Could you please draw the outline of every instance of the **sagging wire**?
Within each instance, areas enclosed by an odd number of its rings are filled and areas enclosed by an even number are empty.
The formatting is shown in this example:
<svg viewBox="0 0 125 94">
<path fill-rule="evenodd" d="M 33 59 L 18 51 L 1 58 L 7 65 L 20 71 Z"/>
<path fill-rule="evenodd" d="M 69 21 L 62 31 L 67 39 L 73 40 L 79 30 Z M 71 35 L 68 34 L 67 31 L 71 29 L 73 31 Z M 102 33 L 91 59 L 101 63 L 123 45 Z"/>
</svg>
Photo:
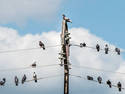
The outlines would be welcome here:
<svg viewBox="0 0 125 94">
<path fill-rule="evenodd" d="M 109 80 L 105 83 L 106 82 L 102 82 L 100 83 L 99 81 L 92 79 L 88 79 L 84 77 L 79 75 L 69 74 L 70 76 L 79 78 L 89 81 L 94 82 L 105 85 L 109 85 L 110 89 L 112 87 L 118 88 L 118 89 L 121 93 L 121 89 L 124 90 L 125 90 L 125 87 L 124 89 L 121 85 L 120 87 L 121 83 L 119 81 L 117 85 L 116 85 L 109 83 L 111 84 L 107 83 Z M 119 84 L 120 84 L 120 85 L 119 86 Z"/>
</svg>

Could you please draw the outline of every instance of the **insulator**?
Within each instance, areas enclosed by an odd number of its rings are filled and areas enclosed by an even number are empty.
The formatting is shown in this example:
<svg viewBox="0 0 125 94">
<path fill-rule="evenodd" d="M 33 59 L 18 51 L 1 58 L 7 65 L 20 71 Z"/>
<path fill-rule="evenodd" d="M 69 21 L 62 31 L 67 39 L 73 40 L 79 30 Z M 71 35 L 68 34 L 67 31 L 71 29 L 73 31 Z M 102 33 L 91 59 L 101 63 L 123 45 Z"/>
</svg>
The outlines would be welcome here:
<svg viewBox="0 0 125 94">
<path fill-rule="evenodd" d="M 69 36 L 71 34 L 67 32 L 66 31 L 65 36 Z"/>
<path fill-rule="evenodd" d="M 68 36 L 68 37 L 65 38 L 66 41 L 72 38 Z"/>
<path fill-rule="evenodd" d="M 59 54 L 59 55 L 63 55 L 67 54 L 62 52 L 60 53 Z"/>
<path fill-rule="evenodd" d="M 65 59 L 65 58 L 61 56 L 62 57 L 57 58 L 63 60 Z"/>
</svg>

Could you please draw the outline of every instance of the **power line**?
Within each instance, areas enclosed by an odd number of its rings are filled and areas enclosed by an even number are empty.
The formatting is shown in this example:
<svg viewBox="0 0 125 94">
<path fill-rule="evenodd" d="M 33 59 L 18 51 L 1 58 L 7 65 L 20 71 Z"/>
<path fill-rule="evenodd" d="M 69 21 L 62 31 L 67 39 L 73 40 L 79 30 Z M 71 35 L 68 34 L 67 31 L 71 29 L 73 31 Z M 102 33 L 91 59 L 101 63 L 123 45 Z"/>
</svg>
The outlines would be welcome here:
<svg viewBox="0 0 125 94">
<path fill-rule="evenodd" d="M 0 53 L 7 53 L 16 52 L 25 51 L 36 50 L 40 50 L 42 48 L 38 47 L 36 48 L 31 48 L 21 49 L 9 50 L 0 50 Z M 51 48 L 60 46 L 62 45 L 55 45 L 51 46 L 47 46 L 46 48 Z"/>
<path fill-rule="evenodd" d="M 44 67 L 57 66 L 61 64 L 51 64 L 49 65 L 45 65 L 37 66 L 34 68 L 32 66 L 24 67 L 16 68 L 4 69 L 0 69 L 0 71 L 3 71 L 1 72 L 6 71 L 15 71 L 28 69 L 33 69 L 40 68 Z"/>
<path fill-rule="evenodd" d="M 74 75 L 70 74 L 70 76 L 81 78 L 85 80 L 98 83 L 98 81 L 94 80 L 88 80 L 84 77 L 79 75 Z M 101 84 L 106 85 L 108 85 L 106 83 L 102 82 L 101 83 Z M 116 88 L 117 86 L 112 84 L 111 86 Z M 121 89 L 125 90 L 125 88 L 122 87 Z"/>
<path fill-rule="evenodd" d="M 64 75 L 61 74 L 57 74 L 59 75 L 55 75 L 43 77 L 37 78 L 37 80 L 39 80 L 51 78 L 62 76 Z M 29 80 L 25 81 L 27 82 L 30 82 L 35 80 L 33 79 Z"/>
<path fill-rule="evenodd" d="M 69 45 L 78 47 L 82 48 L 86 48 L 95 49 L 97 48 L 91 46 L 79 47 L 81 46 L 77 44 L 71 44 Z M 115 52 L 117 52 L 113 49 L 109 49 L 108 51 Z M 121 52 L 124 53 L 125 53 L 125 50 L 122 49 Z M 106 49 L 101 49 L 100 47 L 100 50 L 104 50 Z"/>
<path fill-rule="evenodd" d="M 34 69 L 38 68 L 47 67 L 56 66 L 60 66 L 60 64 L 50 64 L 48 65 L 41 65 L 37 66 L 34 68 L 32 66 L 24 67 L 15 68 L 5 69 L 0 69 L 1 72 L 6 71 L 15 71 L 29 69 Z M 125 75 L 125 73 L 121 72 L 116 72 L 109 70 L 99 69 L 85 66 L 71 65 L 70 64 L 71 67 L 80 68 L 92 70 L 104 72 L 110 72 L 108 73 L 118 74 Z M 65 65 L 70 65 L 68 64 L 62 64 Z"/>
<path fill-rule="evenodd" d="M 88 46 L 83 46 L 75 44 L 70 44 L 70 41 L 68 41 L 72 38 L 68 36 L 71 34 L 68 31 L 68 27 L 67 22 L 71 22 L 71 20 L 64 16 L 66 15 L 63 15 L 63 16 L 62 28 L 61 39 L 61 45 L 46 46 L 46 48 L 50 48 L 54 47 L 61 46 L 61 54 L 60 52 L 61 57 L 59 58 L 61 62 L 61 64 L 56 64 L 46 65 L 36 66 L 36 64 L 35 62 L 33 66 L 33 63 L 31 66 L 25 67 L 16 68 L 6 69 L 1 69 L 0 71 L 12 71 L 21 70 L 33 68 L 32 69 L 44 67 L 47 67 L 61 65 L 61 66 L 64 65 L 64 75 L 63 73 L 64 77 L 64 94 L 69 94 L 69 75 L 72 76 L 80 78 L 83 78 L 84 80 L 88 80 L 87 79 L 81 76 L 77 75 L 73 75 L 69 73 L 70 66 L 69 61 L 69 56 L 70 52 L 69 50 L 70 46 L 84 47 L 92 49 L 96 49 L 97 48 L 93 47 L 86 45 Z M 0 50 L 0 53 L 7 53 L 14 52 L 27 51 L 38 50 L 42 48 L 45 49 L 45 48 L 44 44 L 40 41 L 41 44 L 38 45 L 41 47 L 33 48 L 20 49 L 8 50 Z M 72 65 L 73 67 L 80 68 L 88 69 L 97 71 L 108 72 L 112 73 L 123 74 L 125 75 L 125 73 L 117 72 L 110 71 L 108 70 L 100 69 L 92 68 L 84 66 L 80 66 Z M 55 77 L 60 76 L 62 76 L 62 74 L 54 75 L 43 77 L 37 78 L 37 76 L 35 73 L 35 77 L 33 74 L 33 78 L 35 79 L 28 80 L 25 82 L 30 82 L 32 81 L 46 79 Z M 114 51 L 112 52 L 116 51 L 111 49 L 110 50 L 108 48 L 108 51 Z M 97 82 L 96 80 L 92 80 L 90 81 Z M 102 82 L 102 84 L 106 85 L 106 83 Z M 113 87 L 117 87 L 116 85 L 112 85 Z M 106 50 L 104 49 L 99 49 L 102 50 Z M 122 52 L 125 52 L 123 49 Z M 122 89 L 124 89 L 123 87 Z"/>
<path fill-rule="evenodd" d="M 2 69 L 0 69 L 0 72 L 9 71 L 16 71 L 29 69 L 34 69 L 46 67 L 56 66 L 60 66 L 62 64 L 49 64 L 47 65 L 41 65 L 34 67 L 30 66 L 32 65 L 26 67 L 22 67 L 14 68 Z M 64 64 L 62 65 L 66 65 L 68 64 Z"/>
<path fill-rule="evenodd" d="M 46 48 L 49 48 L 61 46 L 62 45 L 55 45 L 51 46 L 47 46 Z"/>
<path fill-rule="evenodd" d="M 99 69 L 90 67 L 84 66 L 71 65 L 74 67 L 78 68 L 82 68 L 92 70 L 98 71 L 107 72 L 115 74 L 118 74 L 125 75 L 125 73 L 120 72 L 116 72 L 109 70 Z"/>
</svg>

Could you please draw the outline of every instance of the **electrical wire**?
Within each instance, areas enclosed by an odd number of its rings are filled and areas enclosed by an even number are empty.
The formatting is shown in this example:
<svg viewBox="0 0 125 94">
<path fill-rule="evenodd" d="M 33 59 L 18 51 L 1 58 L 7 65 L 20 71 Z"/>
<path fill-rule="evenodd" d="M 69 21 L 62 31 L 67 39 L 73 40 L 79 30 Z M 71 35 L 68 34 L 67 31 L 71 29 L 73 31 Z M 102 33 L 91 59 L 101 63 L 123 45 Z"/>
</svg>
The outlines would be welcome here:
<svg viewBox="0 0 125 94">
<path fill-rule="evenodd" d="M 0 50 L 0 53 L 8 53 L 15 52 L 26 51 L 35 50 L 39 50 L 43 48 L 38 47 L 36 48 L 31 48 L 21 49 L 9 50 Z M 61 46 L 62 45 L 55 45 L 51 46 L 46 46 L 46 48 L 49 48 Z"/>
<path fill-rule="evenodd" d="M 90 67 L 84 66 L 71 65 L 73 66 L 71 67 L 82 68 L 92 70 L 98 71 L 107 72 L 115 74 L 118 74 L 125 75 L 125 73 L 120 72 L 116 72 L 109 70 L 99 69 Z"/>
<path fill-rule="evenodd" d="M 22 67 L 14 68 L 4 69 L 0 69 L 0 72 L 9 71 L 16 71 L 29 69 L 33 69 L 46 67 L 57 66 L 61 66 L 61 64 L 48 64 L 49 65 L 41 65 L 34 67 L 31 66 L 31 65 L 27 67 Z M 67 64 L 62 64 L 63 65 L 69 65 Z"/>
<path fill-rule="evenodd" d="M 90 46 L 80 47 L 80 45 L 76 44 L 70 44 L 70 46 L 76 46 L 81 48 L 85 48 L 96 49 L 95 47 Z M 115 50 L 111 49 L 110 49 L 107 51 L 116 52 Z M 124 53 L 125 51 L 125 50 L 122 49 L 120 52 Z M 104 49 L 99 49 L 102 50 L 106 50 Z"/>
<path fill-rule="evenodd" d="M 0 69 L 1 72 L 8 71 L 16 71 L 29 69 L 33 69 L 45 67 L 57 66 L 61 66 L 61 64 L 48 64 L 50 65 L 41 65 L 34 67 L 31 66 L 31 65 L 27 67 L 11 68 L 9 69 Z M 120 72 L 116 72 L 109 70 L 99 69 L 85 66 L 82 66 L 74 65 L 73 64 L 69 66 L 77 68 L 80 68 L 92 70 L 104 72 L 110 72 L 108 73 L 118 74 L 125 75 L 125 73 Z M 62 64 L 63 65 L 68 65 L 70 64 Z"/>
<path fill-rule="evenodd" d="M 94 80 L 86 80 L 88 79 L 84 77 L 79 75 L 73 75 L 75 74 L 71 75 L 73 74 L 68 74 L 71 76 L 81 78 L 85 80 L 94 82 L 98 83 L 98 81 Z M 106 83 L 102 82 L 101 83 L 101 84 L 106 85 L 108 85 Z M 112 84 L 111 86 L 116 88 L 117 86 Z M 121 89 L 125 90 L 125 88 L 122 87 Z"/>
<path fill-rule="evenodd" d="M 39 80 L 51 78 L 62 76 L 64 75 L 61 74 L 56 74 L 58 75 L 54 75 L 43 77 L 37 78 L 37 80 Z M 27 82 L 30 82 L 35 80 L 33 79 L 29 80 L 25 81 Z"/>
<path fill-rule="evenodd" d="M 61 65 L 59 64 L 51 64 L 49 65 L 42 65 L 34 67 L 30 66 L 26 67 L 15 68 L 5 69 L 0 69 L 1 72 L 6 71 L 15 71 L 28 69 L 32 69 L 45 67 L 56 66 Z"/>
<path fill-rule="evenodd" d="M 40 67 L 45 67 L 56 66 L 61 65 L 59 64 L 49 64 L 51 65 L 46 65 L 36 66 L 38 67 L 42 68 Z"/>
<path fill-rule="evenodd" d="M 46 48 L 49 48 L 61 46 L 62 45 L 55 45 L 51 46 L 46 46 Z"/>
</svg>

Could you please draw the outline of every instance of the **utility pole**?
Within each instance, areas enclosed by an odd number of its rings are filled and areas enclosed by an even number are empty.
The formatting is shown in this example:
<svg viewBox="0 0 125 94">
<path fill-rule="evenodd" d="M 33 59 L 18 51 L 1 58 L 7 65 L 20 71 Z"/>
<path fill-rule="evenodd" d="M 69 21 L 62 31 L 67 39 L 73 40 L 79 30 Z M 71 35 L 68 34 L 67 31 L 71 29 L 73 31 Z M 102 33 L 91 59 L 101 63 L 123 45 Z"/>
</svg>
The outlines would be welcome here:
<svg viewBox="0 0 125 94">
<path fill-rule="evenodd" d="M 61 66 L 65 65 L 64 66 L 64 94 L 69 94 L 69 63 L 70 65 L 69 60 L 69 55 L 70 41 L 69 42 L 70 38 L 69 36 L 70 34 L 68 31 L 68 27 L 67 22 L 71 22 L 71 20 L 65 17 L 64 13 L 63 15 L 62 27 L 61 38 L 61 42 L 62 48 L 61 49 L 61 53 L 58 53 L 62 56 L 60 58 L 61 62 Z"/>
</svg>

